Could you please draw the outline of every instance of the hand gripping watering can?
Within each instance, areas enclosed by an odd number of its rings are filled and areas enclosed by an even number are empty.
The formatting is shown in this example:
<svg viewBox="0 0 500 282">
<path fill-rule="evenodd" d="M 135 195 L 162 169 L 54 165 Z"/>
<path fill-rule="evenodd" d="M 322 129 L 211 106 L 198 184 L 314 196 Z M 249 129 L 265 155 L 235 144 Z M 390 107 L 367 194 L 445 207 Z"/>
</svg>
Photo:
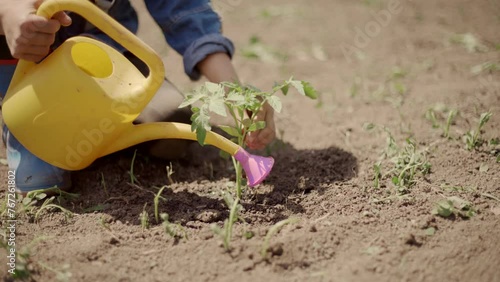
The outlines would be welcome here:
<svg viewBox="0 0 500 282">
<path fill-rule="evenodd" d="M 69 39 L 42 61 L 38 64 L 20 60 L 3 103 L 3 118 L 12 134 L 30 151 L 43 160 L 55 166 L 68 170 L 79 170 L 88 166 L 98 158 L 142 142 L 158 139 L 174 138 L 196 140 L 196 136 L 188 124 L 162 122 L 136 125 L 132 124 L 157 91 L 164 80 L 164 66 L 159 56 L 147 45 L 105 13 L 86 0 L 51 0 L 43 2 L 36 14 L 49 18 L 59 11 L 72 11 L 81 15 L 147 64 L 150 70 L 150 75 L 146 78 L 122 54 L 109 46 L 91 38 L 79 36 Z M 231 154 L 243 165 L 250 187 L 261 183 L 269 173 L 274 163 L 274 159 L 251 155 L 242 148 L 223 137 L 212 132 L 208 132 L 205 142 Z"/>
</svg>

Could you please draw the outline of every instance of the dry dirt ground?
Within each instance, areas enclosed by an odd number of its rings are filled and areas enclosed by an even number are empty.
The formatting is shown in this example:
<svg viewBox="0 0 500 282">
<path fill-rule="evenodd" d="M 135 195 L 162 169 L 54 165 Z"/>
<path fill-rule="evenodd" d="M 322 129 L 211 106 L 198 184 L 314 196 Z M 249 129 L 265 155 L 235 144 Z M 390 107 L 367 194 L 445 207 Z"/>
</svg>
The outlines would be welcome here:
<svg viewBox="0 0 500 282">
<path fill-rule="evenodd" d="M 74 174 L 74 192 L 81 195 L 75 200 L 61 200 L 60 204 L 74 214 L 69 218 L 57 210 L 43 212 L 36 222 L 32 216 L 21 214 L 17 226 L 17 246 L 29 251 L 28 268 L 34 281 L 500 281 L 500 179 L 499 148 L 494 139 L 500 137 L 500 2 L 496 0 L 417 1 L 403 0 L 230 1 L 218 0 L 217 4 L 223 17 L 225 34 L 234 40 L 237 50 L 234 61 L 242 80 L 267 90 L 277 81 L 293 76 L 310 82 L 322 94 L 316 102 L 297 95 L 283 97 L 284 111 L 276 117 L 279 139 L 267 152 L 276 158 L 276 166 L 267 181 L 244 195 L 241 220 L 236 224 L 230 253 L 223 250 L 220 238 L 212 232 L 211 224 L 222 225 L 229 212 L 220 194 L 232 180 L 231 165 L 223 161 L 203 162 L 172 162 L 172 184 L 168 179 L 165 168 L 170 162 L 155 160 L 141 154 L 135 160 L 134 173 L 140 184 L 130 185 L 130 168 L 133 150 L 100 159 L 88 169 Z M 402 152 L 407 137 L 415 140 L 418 155 L 424 156 L 432 166 L 428 175 L 416 174 L 414 185 L 401 192 L 391 181 L 394 165 L 388 145 L 388 131 Z M 180 57 L 164 47 L 148 18 L 143 18 L 141 33 L 166 59 L 168 76 L 185 92 L 196 86 L 184 77 Z M 494 114 L 483 128 L 481 138 L 487 141 L 470 152 L 461 137 L 477 126 L 479 117 L 484 111 Z M 184 238 L 173 239 L 154 218 L 153 199 L 159 188 L 166 185 L 159 208 Z M 266 259 L 260 255 L 266 232 L 278 222 L 291 216 L 300 221 L 285 226 L 272 237 Z M 450 125 L 450 139 L 444 138 L 442 128 L 434 128 L 426 113 L 432 108 L 438 125 L 443 126 L 451 108 L 459 112 Z M 455 199 L 453 214 L 446 218 L 431 213 L 437 202 Z M 0 259 L 0 276 L 10 282 L 3 248 Z M 143 230 L 139 218 L 143 209 L 149 213 L 150 227 Z M 374 165 L 381 160 L 381 177 L 378 188 L 374 187 L 375 174 Z M 6 189 L 7 166 L 1 166 L 2 190 Z M 457 198 L 467 202 L 464 211 Z M 464 215 L 467 209 L 475 214 L 469 218 Z M 248 240 L 244 235 L 249 232 L 256 234 Z M 487 62 L 494 63 L 482 68 L 476 67 Z M 367 132 L 368 122 L 376 126 Z"/>
</svg>

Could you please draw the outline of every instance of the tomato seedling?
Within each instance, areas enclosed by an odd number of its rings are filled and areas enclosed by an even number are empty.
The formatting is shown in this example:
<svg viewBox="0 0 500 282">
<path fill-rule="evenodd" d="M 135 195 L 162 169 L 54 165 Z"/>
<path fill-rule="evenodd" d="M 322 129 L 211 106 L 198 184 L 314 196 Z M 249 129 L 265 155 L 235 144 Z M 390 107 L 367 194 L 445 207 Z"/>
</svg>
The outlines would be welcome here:
<svg viewBox="0 0 500 282">
<path fill-rule="evenodd" d="M 317 99 L 317 91 L 307 82 L 298 80 L 290 79 L 274 86 L 271 91 L 262 91 L 254 87 L 248 86 L 243 86 L 237 83 L 223 82 L 219 84 L 208 82 L 187 95 L 184 101 L 179 107 L 185 107 L 190 106 L 193 113 L 191 119 L 192 123 L 191 127 L 192 131 L 196 132 L 198 142 L 203 145 L 208 131 L 212 129 L 210 122 L 210 113 L 214 113 L 221 116 L 227 117 L 228 113 L 232 120 L 232 125 L 216 125 L 230 136 L 231 141 L 244 148 L 246 138 L 249 133 L 264 129 L 266 125 L 265 121 L 257 119 L 259 113 L 267 103 L 276 112 L 281 112 L 282 108 L 282 104 L 280 98 L 274 94 L 281 92 L 285 95 L 288 94 L 290 87 L 294 88 L 302 95 L 313 99 Z M 234 200 L 227 203 L 230 210 L 230 218 L 226 221 L 223 232 L 224 243 L 225 249 L 230 249 L 229 243 L 231 238 L 233 224 L 237 221 L 240 208 L 239 203 L 247 181 L 243 180 L 243 173 L 241 165 L 232 157 L 233 163 L 235 169 L 236 179 L 234 195 Z M 226 157 L 228 157 L 227 153 L 220 152 Z"/>
</svg>

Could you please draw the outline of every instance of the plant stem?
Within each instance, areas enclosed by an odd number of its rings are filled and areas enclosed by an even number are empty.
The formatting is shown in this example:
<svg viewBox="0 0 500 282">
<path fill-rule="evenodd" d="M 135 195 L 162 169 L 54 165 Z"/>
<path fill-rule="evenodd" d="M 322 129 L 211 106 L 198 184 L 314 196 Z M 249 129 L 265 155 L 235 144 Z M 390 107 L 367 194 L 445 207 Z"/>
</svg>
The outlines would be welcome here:
<svg viewBox="0 0 500 282">
<path fill-rule="evenodd" d="M 240 163 L 238 162 L 236 162 L 236 182 L 237 180 L 236 187 L 236 196 L 238 200 L 242 197 L 242 176 L 242 167 Z"/>
<path fill-rule="evenodd" d="M 131 184 L 135 184 L 136 180 L 138 183 L 137 179 L 134 174 L 134 165 L 136 157 L 137 151 L 138 150 L 135 150 L 133 155 L 130 167 L 130 176 Z"/>
<path fill-rule="evenodd" d="M 224 244 L 226 250 L 229 250 L 230 242 L 232 235 L 233 225 L 236 221 L 238 215 L 237 214 L 238 207 L 239 201 L 239 197 L 237 197 L 234 201 L 231 207 L 228 221 L 225 232 Z"/>
</svg>

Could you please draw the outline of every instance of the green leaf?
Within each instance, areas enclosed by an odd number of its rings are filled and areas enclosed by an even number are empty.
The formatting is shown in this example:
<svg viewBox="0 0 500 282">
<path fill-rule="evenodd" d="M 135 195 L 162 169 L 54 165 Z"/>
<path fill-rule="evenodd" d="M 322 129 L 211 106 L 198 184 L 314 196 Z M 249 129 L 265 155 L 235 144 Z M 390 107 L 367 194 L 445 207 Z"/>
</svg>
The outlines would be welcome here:
<svg viewBox="0 0 500 282">
<path fill-rule="evenodd" d="M 317 99 L 318 95 L 317 91 L 312 86 L 309 82 L 303 81 L 302 82 L 303 88 L 306 96 L 312 99 Z"/>
<path fill-rule="evenodd" d="M 256 122 L 250 125 L 250 126 L 247 131 L 250 132 L 256 131 L 261 129 L 265 128 L 266 125 L 265 121 L 259 121 L 257 122 Z"/>
<path fill-rule="evenodd" d="M 299 81 L 293 80 L 295 81 L 290 81 L 290 83 L 301 95 L 305 96 L 306 94 L 304 88 L 304 86 L 301 81 Z"/>
<path fill-rule="evenodd" d="M 239 102 L 243 102 L 245 100 L 244 96 L 239 93 L 235 91 L 232 91 L 227 95 L 226 100 L 228 101 Z"/>
<path fill-rule="evenodd" d="M 282 104 L 280 99 L 279 98 L 279 97 L 272 95 L 267 98 L 267 101 L 272 108 L 278 113 L 280 113 L 282 109 Z"/>
<path fill-rule="evenodd" d="M 376 129 L 376 125 L 372 123 L 364 123 L 362 127 L 364 129 L 362 130 L 369 131 L 370 131 L 374 129 L 375 127 Z"/>
<path fill-rule="evenodd" d="M 24 199 L 23 197 L 22 204 L 25 206 L 29 205 L 32 201 L 36 202 L 36 200 L 33 200 L 35 199 L 29 197 L 25 197 Z"/>
<path fill-rule="evenodd" d="M 435 234 L 436 230 L 434 227 L 430 227 L 425 230 L 425 234 L 428 236 L 431 236 Z"/>
<path fill-rule="evenodd" d="M 206 109 L 206 104 L 205 106 L 204 104 L 202 109 L 195 108 L 197 109 L 192 112 L 194 112 L 191 118 L 192 122 L 191 126 L 191 130 L 196 132 L 197 137 L 197 141 L 202 145 L 204 145 L 204 142 L 206 137 L 207 131 L 211 130 L 211 127 L 209 123 L 209 116 Z"/>
<path fill-rule="evenodd" d="M 198 128 L 196 131 L 197 140 L 201 146 L 205 145 L 205 143 L 204 143 L 206 138 L 207 132 L 206 130 L 202 128 Z"/>
<path fill-rule="evenodd" d="M 393 81 L 393 85 L 394 89 L 399 93 L 397 94 L 403 95 L 405 94 L 407 90 L 405 85 L 402 83 L 398 81 L 394 82 Z"/>
<path fill-rule="evenodd" d="M 224 102 L 223 98 L 216 97 L 210 99 L 208 108 L 210 111 L 222 116 L 226 117 L 227 116 L 225 103 Z"/>
<path fill-rule="evenodd" d="M 247 239 L 250 239 L 254 237 L 255 235 L 255 233 L 251 231 L 246 231 L 245 233 L 244 231 L 243 237 Z"/>
<path fill-rule="evenodd" d="M 449 200 L 443 200 L 439 202 L 438 202 L 432 213 L 443 217 L 448 217 L 452 215 L 454 209 L 453 202 Z"/>
<path fill-rule="evenodd" d="M 492 115 L 492 113 L 488 112 L 484 112 L 486 113 L 482 113 L 480 117 L 479 128 L 480 129 L 488 122 Z"/>
<path fill-rule="evenodd" d="M 251 125 L 251 120 L 247 118 L 243 119 L 242 123 L 245 128 L 249 128 Z"/>
<path fill-rule="evenodd" d="M 47 194 L 43 193 L 38 193 L 40 194 L 36 194 L 35 197 L 37 200 L 41 200 L 47 197 Z"/>
<path fill-rule="evenodd" d="M 236 128 L 229 126 L 219 125 L 218 127 L 231 136 L 235 137 L 239 137 L 241 135 L 237 128 Z"/>
<path fill-rule="evenodd" d="M 212 94 L 217 94 L 221 92 L 223 93 L 224 91 L 224 89 L 222 85 L 220 84 L 209 82 L 205 82 L 205 87 L 208 92 Z"/>
<path fill-rule="evenodd" d="M 452 197 L 448 197 L 448 201 L 450 201 L 452 202 L 452 206 L 455 207 L 460 210 L 467 210 L 471 209 L 472 205 L 471 203 L 459 197 L 455 196 L 450 196 Z"/>
<path fill-rule="evenodd" d="M 393 178 L 392 176 L 392 180 L 391 178 L 393 184 L 399 186 L 400 182 L 400 179 L 398 177 L 394 176 Z"/>
<path fill-rule="evenodd" d="M 285 94 L 285 97 L 288 93 L 289 89 L 289 84 L 285 84 L 280 87 L 280 88 L 284 96 Z"/>
<path fill-rule="evenodd" d="M 186 96 L 184 101 L 180 104 L 178 108 L 181 108 L 186 107 L 196 102 L 204 97 L 206 97 L 206 95 L 198 90 L 196 90 Z"/>
</svg>

